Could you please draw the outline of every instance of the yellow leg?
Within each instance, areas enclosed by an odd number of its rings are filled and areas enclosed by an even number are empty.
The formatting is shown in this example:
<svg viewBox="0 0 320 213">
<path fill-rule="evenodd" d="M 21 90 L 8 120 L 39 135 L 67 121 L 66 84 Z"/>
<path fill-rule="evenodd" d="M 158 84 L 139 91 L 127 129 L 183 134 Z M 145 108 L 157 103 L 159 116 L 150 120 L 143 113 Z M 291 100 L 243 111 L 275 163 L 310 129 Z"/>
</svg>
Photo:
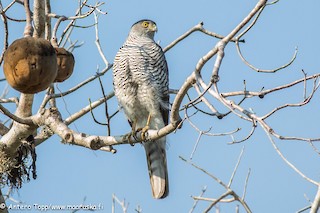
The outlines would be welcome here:
<svg viewBox="0 0 320 213">
<path fill-rule="evenodd" d="M 152 117 L 150 113 L 148 116 L 147 122 L 145 126 L 146 127 L 136 129 L 136 121 L 131 122 L 132 129 L 130 133 L 126 134 L 125 136 L 129 143 L 129 144 L 133 146 L 134 144 L 132 142 L 131 137 L 132 137 L 136 140 L 137 140 L 136 135 L 136 133 L 141 131 L 141 137 L 142 141 L 145 141 L 146 139 L 146 133 L 149 129 L 149 126 L 151 121 L 151 117 Z"/>
<path fill-rule="evenodd" d="M 146 138 L 145 135 L 145 134 L 149 129 L 149 127 L 151 119 L 151 115 L 150 112 L 147 120 L 146 126 L 142 128 L 141 133 L 141 137 L 144 142 Z"/>
</svg>

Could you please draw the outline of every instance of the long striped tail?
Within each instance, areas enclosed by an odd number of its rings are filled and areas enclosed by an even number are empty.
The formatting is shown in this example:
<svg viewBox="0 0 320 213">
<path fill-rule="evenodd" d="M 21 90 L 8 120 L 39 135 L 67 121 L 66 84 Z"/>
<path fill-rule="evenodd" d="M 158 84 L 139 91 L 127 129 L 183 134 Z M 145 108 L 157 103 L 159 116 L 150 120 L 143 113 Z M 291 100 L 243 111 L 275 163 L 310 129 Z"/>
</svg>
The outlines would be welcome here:
<svg viewBox="0 0 320 213">
<path fill-rule="evenodd" d="M 148 168 L 148 170 L 150 178 L 150 182 L 152 190 L 153 197 L 156 199 L 160 199 L 164 198 L 168 195 L 169 191 L 169 186 L 167 166 L 166 153 L 166 142 L 165 137 L 155 141 L 151 141 L 144 144 L 144 146 L 146 153 Z"/>
</svg>

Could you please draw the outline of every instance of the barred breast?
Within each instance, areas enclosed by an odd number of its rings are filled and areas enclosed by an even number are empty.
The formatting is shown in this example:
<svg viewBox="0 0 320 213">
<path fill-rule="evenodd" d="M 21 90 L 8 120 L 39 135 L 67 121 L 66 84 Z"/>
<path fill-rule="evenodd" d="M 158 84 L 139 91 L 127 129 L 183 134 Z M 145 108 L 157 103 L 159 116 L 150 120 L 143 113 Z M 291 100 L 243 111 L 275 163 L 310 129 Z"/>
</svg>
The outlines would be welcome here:
<svg viewBox="0 0 320 213">
<path fill-rule="evenodd" d="M 120 104 L 128 114 L 135 114 L 138 109 L 138 111 L 145 110 L 149 112 L 159 111 L 159 108 L 168 108 L 168 69 L 164 54 L 160 46 L 155 43 L 152 39 L 146 38 L 138 38 L 130 35 L 127 40 L 117 53 L 114 62 L 113 71 L 115 95 L 117 96 Z"/>
</svg>

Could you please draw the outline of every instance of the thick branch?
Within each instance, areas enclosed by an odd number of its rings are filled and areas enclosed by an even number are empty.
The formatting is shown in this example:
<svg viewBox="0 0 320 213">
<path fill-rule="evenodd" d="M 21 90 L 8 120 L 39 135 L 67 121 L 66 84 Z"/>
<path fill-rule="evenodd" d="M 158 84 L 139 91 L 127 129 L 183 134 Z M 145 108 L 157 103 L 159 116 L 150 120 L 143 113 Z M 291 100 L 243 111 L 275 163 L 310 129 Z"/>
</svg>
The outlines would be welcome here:
<svg viewBox="0 0 320 213">
<path fill-rule="evenodd" d="M 35 32 L 34 30 L 34 35 L 35 37 L 39 37 L 44 38 L 45 34 L 45 23 L 46 19 L 45 12 L 45 1 L 43 0 L 34 0 L 34 17 L 33 17 Z"/>
<path fill-rule="evenodd" d="M 316 195 L 311 207 L 310 213 L 317 213 L 320 205 L 320 186 L 318 186 L 317 194 Z"/>
<path fill-rule="evenodd" d="M 21 140 L 27 137 L 33 133 L 36 128 L 36 126 L 32 125 L 27 125 L 19 123 L 15 121 L 14 121 L 12 126 L 8 133 L 3 136 L 0 140 L 0 142 L 6 145 L 5 150 L 9 155 L 13 154 L 19 146 L 21 144 Z M 31 116 L 32 112 L 32 107 L 34 94 L 24 94 L 22 93 L 20 97 L 20 101 L 14 116 L 18 117 L 23 118 Z"/>
<path fill-rule="evenodd" d="M 26 16 L 26 24 L 24 32 L 24 37 L 31 37 L 33 32 L 32 21 L 30 8 L 29 4 L 29 0 L 24 0 L 24 4 Z"/>
<path fill-rule="evenodd" d="M 89 135 L 82 133 L 78 133 L 70 129 L 67 125 L 68 122 L 63 122 L 63 121 L 59 112 L 56 108 L 51 108 L 49 109 L 44 109 L 34 116 L 31 117 L 34 123 L 40 126 L 47 126 L 52 133 L 47 136 L 49 137 L 53 134 L 57 134 L 67 143 L 81 146 L 95 150 L 105 147 L 116 145 L 132 143 L 140 143 L 142 140 L 141 133 L 137 133 L 135 137 L 131 137 L 129 142 L 128 135 L 112 136 L 101 136 Z M 170 133 L 176 129 L 176 126 L 170 123 L 170 124 L 159 130 L 148 130 L 146 140 L 153 141 L 164 136 Z M 42 143 L 39 140 L 36 144 Z M 112 151 L 112 149 L 109 150 Z"/>
</svg>

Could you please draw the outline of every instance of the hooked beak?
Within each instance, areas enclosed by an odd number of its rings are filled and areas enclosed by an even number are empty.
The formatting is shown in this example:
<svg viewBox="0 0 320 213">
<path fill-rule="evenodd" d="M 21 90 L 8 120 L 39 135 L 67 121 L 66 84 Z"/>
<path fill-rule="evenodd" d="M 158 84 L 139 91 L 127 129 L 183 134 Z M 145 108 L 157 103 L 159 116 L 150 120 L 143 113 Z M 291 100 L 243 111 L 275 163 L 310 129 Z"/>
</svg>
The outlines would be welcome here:
<svg viewBox="0 0 320 213">
<path fill-rule="evenodd" d="M 153 32 L 157 32 L 158 30 L 156 24 L 153 24 L 150 28 L 151 31 Z"/>
</svg>

